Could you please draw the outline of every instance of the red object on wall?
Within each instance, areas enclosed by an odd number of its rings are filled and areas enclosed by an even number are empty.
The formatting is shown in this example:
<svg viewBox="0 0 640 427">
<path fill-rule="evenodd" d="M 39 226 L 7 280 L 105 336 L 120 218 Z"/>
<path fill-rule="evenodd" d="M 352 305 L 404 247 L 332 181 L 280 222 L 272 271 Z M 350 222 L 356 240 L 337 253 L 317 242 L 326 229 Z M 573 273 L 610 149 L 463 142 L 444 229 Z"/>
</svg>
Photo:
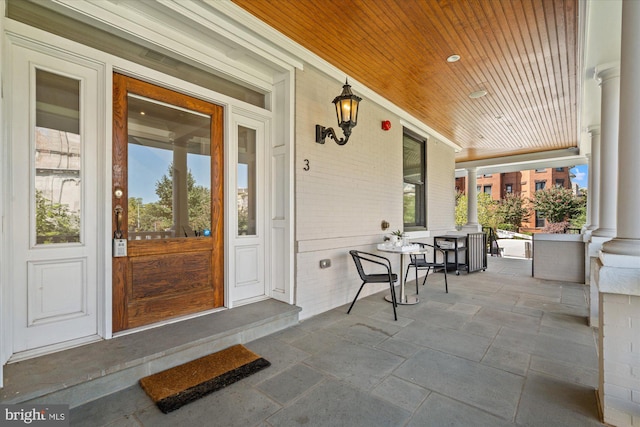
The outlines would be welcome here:
<svg viewBox="0 0 640 427">
<path fill-rule="evenodd" d="M 383 130 L 388 131 L 391 127 L 391 122 L 388 120 L 384 120 L 386 121 L 382 121 L 382 128 Z"/>
</svg>

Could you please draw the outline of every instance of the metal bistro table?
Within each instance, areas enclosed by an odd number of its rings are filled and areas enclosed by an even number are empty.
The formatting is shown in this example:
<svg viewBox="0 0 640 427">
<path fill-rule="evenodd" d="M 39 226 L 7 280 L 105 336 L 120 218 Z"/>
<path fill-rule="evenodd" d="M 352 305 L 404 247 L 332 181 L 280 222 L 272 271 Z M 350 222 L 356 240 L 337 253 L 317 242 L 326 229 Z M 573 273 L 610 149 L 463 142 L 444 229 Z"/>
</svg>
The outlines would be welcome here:
<svg viewBox="0 0 640 427">
<path fill-rule="evenodd" d="M 404 271 L 404 255 L 409 254 L 421 254 L 426 252 L 428 250 L 417 244 L 413 244 L 402 246 L 396 246 L 392 244 L 383 243 L 377 245 L 377 250 L 382 252 L 395 253 L 400 255 L 400 270 L 398 276 L 400 283 L 400 298 L 397 298 L 397 304 L 406 305 L 410 305 L 417 304 L 419 301 L 417 295 L 407 296 L 405 292 Z M 392 302 L 391 296 L 389 295 L 384 297 L 388 302 Z"/>
</svg>

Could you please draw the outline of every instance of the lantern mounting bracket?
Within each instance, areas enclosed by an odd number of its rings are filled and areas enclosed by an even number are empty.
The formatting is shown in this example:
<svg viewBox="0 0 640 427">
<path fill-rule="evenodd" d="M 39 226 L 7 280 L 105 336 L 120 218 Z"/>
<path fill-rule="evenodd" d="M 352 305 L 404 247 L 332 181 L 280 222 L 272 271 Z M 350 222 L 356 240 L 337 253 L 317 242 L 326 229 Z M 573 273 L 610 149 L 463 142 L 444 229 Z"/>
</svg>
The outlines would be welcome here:
<svg viewBox="0 0 640 427">
<path fill-rule="evenodd" d="M 338 139 L 336 134 L 333 128 L 327 128 L 321 125 L 316 125 L 316 138 L 315 142 L 320 144 L 324 144 L 327 136 L 334 140 L 338 145 L 345 145 L 348 141 L 349 135 L 344 138 Z"/>
</svg>

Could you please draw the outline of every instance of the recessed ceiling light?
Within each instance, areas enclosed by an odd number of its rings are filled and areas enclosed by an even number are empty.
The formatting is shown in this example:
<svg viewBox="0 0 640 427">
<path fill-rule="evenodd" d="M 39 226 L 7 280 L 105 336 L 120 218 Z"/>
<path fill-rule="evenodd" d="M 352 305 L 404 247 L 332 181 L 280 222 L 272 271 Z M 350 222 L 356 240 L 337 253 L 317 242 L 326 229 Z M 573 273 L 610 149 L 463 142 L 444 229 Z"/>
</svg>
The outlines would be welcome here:
<svg viewBox="0 0 640 427">
<path fill-rule="evenodd" d="M 485 90 L 479 90 L 469 94 L 468 96 L 473 99 L 480 98 L 486 96 L 488 92 Z"/>
<path fill-rule="evenodd" d="M 447 58 L 447 62 L 451 63 L 459 61 L 461 59 L 460 55 L 454 54 Z"/>
</svg>

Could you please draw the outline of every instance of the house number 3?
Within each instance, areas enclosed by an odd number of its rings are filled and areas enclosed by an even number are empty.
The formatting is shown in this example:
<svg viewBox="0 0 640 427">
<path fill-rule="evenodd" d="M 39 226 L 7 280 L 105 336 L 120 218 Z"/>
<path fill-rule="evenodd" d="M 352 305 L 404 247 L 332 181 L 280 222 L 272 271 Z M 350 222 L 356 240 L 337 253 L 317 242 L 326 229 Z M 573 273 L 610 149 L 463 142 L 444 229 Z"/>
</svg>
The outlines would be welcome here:
<svg viewBox="0 0 640 427">
<path fill-rule="evenodd" d="M 304 161 L 304 165 L 303 170 L 305 171 L 309 171 L 310 169 L 310 167 L 309 160 L 307 159 L 302 160 Z"/>
</svg>

